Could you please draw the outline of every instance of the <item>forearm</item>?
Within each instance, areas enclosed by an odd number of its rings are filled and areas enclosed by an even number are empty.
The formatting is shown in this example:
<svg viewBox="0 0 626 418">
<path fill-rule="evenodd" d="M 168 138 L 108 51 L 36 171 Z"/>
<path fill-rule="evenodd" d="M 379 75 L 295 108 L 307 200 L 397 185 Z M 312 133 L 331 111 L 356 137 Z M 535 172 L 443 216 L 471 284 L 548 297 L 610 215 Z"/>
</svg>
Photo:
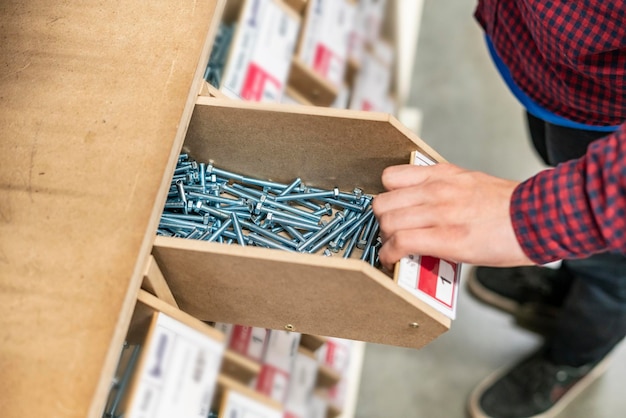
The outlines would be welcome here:
<svg viewBox="0 0 626 418">
<path fill-rule="evenodd" d="M 520 184 L 512 194 L 510 212 L 516 237 L 526 255 L 536 263 L 544 263 L 558 259 L 581 258 L 603 251 L 626 252 L 626 123 L 617 132 L 592 144 L 583 158 L 561 164 L 554 169 L 546 170 Z"/>
</svg>

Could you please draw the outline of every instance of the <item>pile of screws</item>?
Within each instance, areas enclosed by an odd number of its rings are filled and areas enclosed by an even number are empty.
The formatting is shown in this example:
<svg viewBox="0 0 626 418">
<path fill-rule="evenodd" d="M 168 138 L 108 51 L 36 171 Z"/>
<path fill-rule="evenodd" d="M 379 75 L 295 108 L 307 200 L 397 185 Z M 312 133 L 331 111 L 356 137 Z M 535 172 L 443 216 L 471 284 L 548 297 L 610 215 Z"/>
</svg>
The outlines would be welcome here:
<svg viewBox="0 0 626 418">
<path fill-rule="evenodd" d="M 371 207 L 372 196 L 364 194 L 358 187 L 348 194 L 336 188 L 329 190 L 307 187 L 298 177 L 288 185 L 244 176 L 215 167 L 212 163 L 206 164 L 190 160 L 187 154 L 181 154 L 173 177 L 166 204 L 159 223 L 158 235 L 242 245 L 251 245 L 293 252 L 312 253 L 320 252 L 326 256 L 340 253 L 344 258 L 357 257 L 355 248 L 361 251 L 360 259 L 378 267 L 378 249 L 381 243 L 378 233 L 378 224 Z"/>
<path fill-rule="evenodd" d="M 216 88 L 220 88 L 222 78 L 235 28 L 235 24 L 227 25 L 222 22 L 219 27 L 214 43 L 206 70 L 205 69 L 204 79 Z"/>
</svg>

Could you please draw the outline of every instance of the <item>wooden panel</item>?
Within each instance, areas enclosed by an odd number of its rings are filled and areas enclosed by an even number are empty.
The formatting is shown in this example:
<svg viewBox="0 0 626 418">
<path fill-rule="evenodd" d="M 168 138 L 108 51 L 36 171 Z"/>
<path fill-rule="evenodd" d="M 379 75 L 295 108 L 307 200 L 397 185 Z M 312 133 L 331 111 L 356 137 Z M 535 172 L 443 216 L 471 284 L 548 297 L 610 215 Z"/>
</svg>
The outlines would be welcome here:
<svg viewBox="0 0 626 418">
<path fill-rule="evenodd" d="M 307 254 L 291 253 L 274 250 L 164 237 L 156 237 L 153 253 L 181 309 L 204 321 L 222 322 L 276 329 L 282 329 L 290 323 L 296 332 L 331 336 L 415 348 L 422 347 L 449 328 L 450 320 L 398 287 L 387 275 L 359 260 L 348 260 Z M 419 323 L 419 328 L 412 328 L 411 323 Z"/>
<path fill-rule="evenodd" d="M 231 350 L 225 350 L 222 364 L 221 373 L 234 379 L 244 384 L 249 384 L 260 372 L 261 367 L 260 363 L 251 360 Z"/>
<path fill-rule="evenodd" d="M 358 186 L 368 193 L 380 193 L 383 189 L 380 178 L 383 168 L 392 165 L 409 163 L 411 151 L 418 150 L 438 161 L 445 161 L 442 157 L 389 114 L 317 107 L 305 107 L 297 105 L 272 105 L 199 97 L 184 145 L 184 150 L 200 162 L 214 161 L 216 166 L 249 176 L 289 183 L 296 177 L 313 186 L 324 187 L 338 187 L 349 191 Z"/>
<path fill-rule="evenodd" d="M 225 397 L 229 391 L 235 391 L 255 401 L 277 410 L 282 410 L 282 405 L 277 401 L 268 397 L 233 379 L 220 373 L 218 377 L 216 391 L 214 395 L 214 407 L 216 408 L 223 402 Z"/>
<path fill-rule="evenodd" d="M 312 352 L 314 352 L 322 346 L 326 341 L 325 337 L 307 334 L 301 334 L 300 345 L 304 347 Z"/>
<path fill-rule="evenodd" d="M 325 79 L 308 66 L 298 57 L 293 57 L 292 62 L 291 69 L 289 74 L 288 85 L 299 92 L 309 101 L 315 105 L 320 106 L 330 106 L 334 101 L 338 93 L 338 88 Z"/>
<path fill-rule="evenodd" d="M 289 6 L 298 13 L 301 14 L 304 10 L 307 4 L 307 0 L 283 0 L 285 4 Z"/>
<path fill-rule="evenodd" d="M 0 78 L 0 191 L 0 354 L 2 413 L 3 417 L 100 417 L 133 308 L 166 190 L 162 185 L 170 179 L 208 56 L 213 18 L 220 15 L 224 1 L 184 0 L 161 2 L 86 1 L 62 2 L 5 0 L 0 7 L 0 35 L 3 72 Z"/>
<path fill-rule="evenodd" d="M 216 329 L 192 316 L 187 313 L 176 308 L 156 297 L 143 290 L 139 290 L 137 300 L 137 308 L 133 316 L 133 325 L 136 318 L 141 322 L 141 317 L 150 316 L 155 312 L 161 312 L 181 323 L 191 328 L 208 336 L 217 341 L 221 342 L 225 342 L 225 335 Z"/>
<path fill-rule="evenodd" d="M 144 289 L 153 295 L 167 303 L 177 308 L 178 306 L 156 262 L 152 256 L 149 256 L 142 282 L 142 289 Z"/>
<path fill-rule="evenodd" d="M 321 388 L 329 388 L 337 384 L 341 380 L 342 376 L 336 371 L 330 367 L 324 364 L 320 364 L 318 371 L 316 382 L 316 387 Z"/>
</svg>

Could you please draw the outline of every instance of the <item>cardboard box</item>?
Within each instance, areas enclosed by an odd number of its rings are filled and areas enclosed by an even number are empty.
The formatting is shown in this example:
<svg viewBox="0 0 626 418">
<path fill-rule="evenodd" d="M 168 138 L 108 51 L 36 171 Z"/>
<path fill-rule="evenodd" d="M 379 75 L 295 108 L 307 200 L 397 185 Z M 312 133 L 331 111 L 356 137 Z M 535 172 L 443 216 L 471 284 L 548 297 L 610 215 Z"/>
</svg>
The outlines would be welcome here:
<svg viewBox="0 0 626 418">
<path fill-rule="evenodd" d="M 267 339 L 266 349 L 263 355 L 261 370 L 259 375 L 255 383 L 255 387 L 257 391 L 281 403 L 285 401 L 294 364 L 298 350 L 300 338 L 300 334 L 295 332 L 290 332 L 278 330 L 270 330 Z"/>
<path fill-rule="evenodd" d="M 261 361 L 265 350 L 265 346 L 268 332 L 265 328 L 236 325 L 233 329 L 228 347 L 237 352 L 255 361 Z"/>
<path fill-rule="evenodd" d="M 385 15 L 387 0 L 359 0 L 355 16 L 355 22 L 349 38 L 349 58 L 354 62 L 356 66 L 360 66 L 365 52 L 368 46 L 373 43 L 379 38 L 382 25 Z"/>
<path fill-rule="evenodd" d="M 371 52 L 366 52 L 363 57 L 360 70 L 356 77 L 355 84 L 350 104 L 350 109 L 369 111 L 377 111 L 381 112 L 389 109 L 389 94 L 392 76 L 391 68 Z"/>
<path fill-rule="evenodd" d="M 232 20 L 234 15 L 237 15 L 235 34 L 232 41 L 220 89 L 228 97 L 260 102 L 280 102 L 284 91 L 300 27 L 300 16 L 279 0 L 248 0 L 230 2 L 224 16 L 226 21 Z"/>
<path fill-rule="evenodd" d="M 285 402 L 285 411 L 293 417 L 303 418 L 307 418 L 308 411 L 311 407 L 313 392 L 315 388 L 318 370 L 318 364 L 312 353 L 305 350 L 300 350 L 297 354 L 294 362 L 293 369 Z"/>
<path fill-rule="evenodd" d="M 124 416 L 131 418 L 187 417 L 192 418 L 204 418 L 208 415 L 224 348 L 223 342 L 215 339 L 161 312 L 153 312 L 146 337 L 142 344 L 142 349 L 130 388 L 125 401 Z"/>
<path fill-rule="evenodd" d="M 181 309 L 203 320 L 240 324 L 272 329 L 292 329 L 297 332 L 418 348 L 431 341 L 449 328 L 451 320 L 394 283 L 390 275 L 359 260 L 330 257 L 167 237 L 156 237 L 153 253 Z M 182 149 L 198 161 L 214 161 L 216 166 L 248 176 L 289 183 L 298 176 L 314 187 L 338 187 L 341 191 L 360 187 L 365 193 L 376 194 L 383 190 L 380 175 L 386 166 L 408 163 L 412 151 L 416 149 L 438 161 L 443 158 L 392 117 L 386 114 L 314 107 L 270 105 L 199 97 Z"/>
<path fill-rule="evenodd" d="M 306 11 L 304 25 L 297 52 L 300 59 L 307 65 L 335 86 L 340 87 L 343 82 L 347 61 L 349 36 L 353 28 L 356 5 L 352 0 L 309 0 Z"/>
</svg>

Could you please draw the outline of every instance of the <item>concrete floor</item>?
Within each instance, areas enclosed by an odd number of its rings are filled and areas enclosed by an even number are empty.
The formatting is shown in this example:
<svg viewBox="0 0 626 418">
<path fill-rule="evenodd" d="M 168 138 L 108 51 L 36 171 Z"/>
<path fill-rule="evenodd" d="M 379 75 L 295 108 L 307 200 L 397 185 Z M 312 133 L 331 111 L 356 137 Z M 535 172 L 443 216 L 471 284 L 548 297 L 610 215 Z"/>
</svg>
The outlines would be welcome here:
<svg viewBox="0 0 626 418">
<path fill-rule="evenodd" d="M 408 106 L 416 106 L 424 112 L 420 136 L 451 162 L 468 168 L 477 169 L 506 178 L 522 180 L 543 168 L 529 145 L 522 117 L 522 110 L 494 70 L 483 43 L 482 34 L 472 15 L 475 2 L 451 2 L 426 0 L 422 16 L 414 75 Z M 466 396 L 481 379 L 499 367 L 508 365 L 538 345 L 540 341 L 538 337 L 514 325 L 510 317 L 478 303 L 462 288 L 459 297 L 458 315 L 450 331 L 423 349 L 415 350 L 372 344 L 366 346 L 356 413 L 356 418 L 440 418 L 465 417 Z M 611 369 L 560 415 L 565 418 L 616 418 L 626 416 L 626 400 L 623 387 L 626 377 L 626 343 L 616 349 Z M 464 277 L 471 266 L 464 266 Z"/>
</svg>

